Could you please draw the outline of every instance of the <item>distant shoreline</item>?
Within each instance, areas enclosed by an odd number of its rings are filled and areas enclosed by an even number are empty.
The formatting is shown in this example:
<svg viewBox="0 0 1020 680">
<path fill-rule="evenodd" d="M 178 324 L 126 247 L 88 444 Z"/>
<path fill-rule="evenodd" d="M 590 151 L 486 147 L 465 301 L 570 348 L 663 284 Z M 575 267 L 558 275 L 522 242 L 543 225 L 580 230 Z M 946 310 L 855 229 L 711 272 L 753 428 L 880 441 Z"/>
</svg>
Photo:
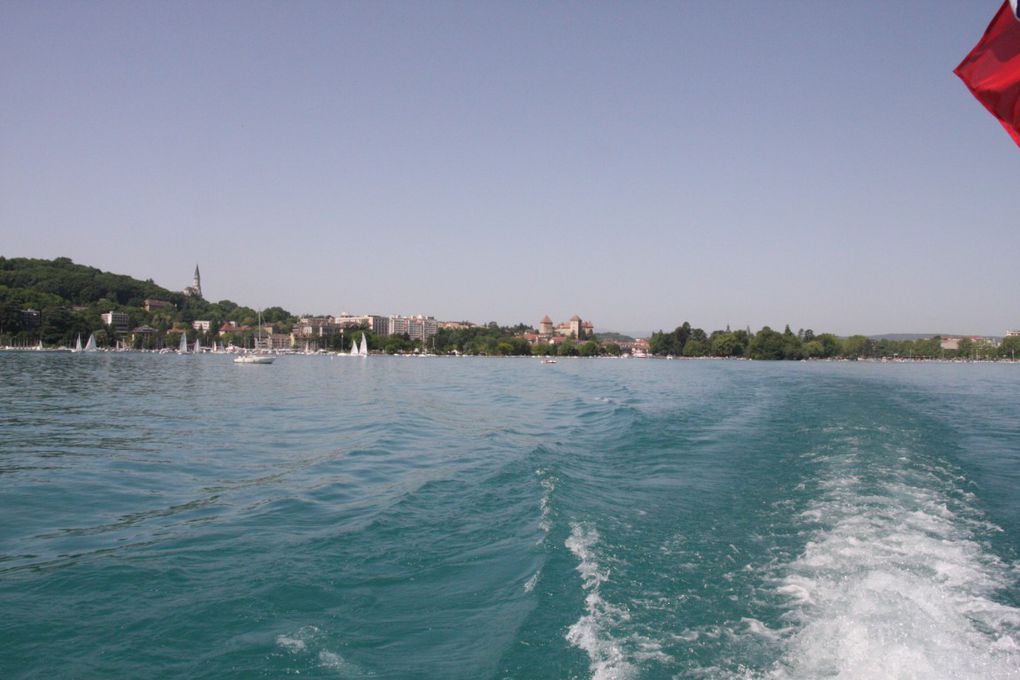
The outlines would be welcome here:
<svg viewBox="0 0 1020 680">
<path fill-rule="evenodd" d="M 776 364 L 822 363 L 912 364 L 1020 364 L 1020 359 L 1002 358 L 987 359 L 929 358 L 894 358 L 872 357 L 844 358 L 768 359 L 758 359 L 743 357 L 667 357 L 659 356 L 635 357 L 627 355 L 619 356 L 557 356 L 555 362 L 593 360 L 638 362 L 658 362 L 676 361 L 685 362 L 738 362 Z M 435 354 L 403 354 L 373 353 L 364 358 L 427 359 L 472 359 L 527 360 L 542 362 L 550 357 L 531 355 Z M 47 348 L 2 346 L 0 354 L 27 354 L 31 355 L 78 354 L 69 348 Z M 123 349 L 119 350 L 101 349 L 95 352 L 81 353 L 92 355 L 146 355 L 193 356 L 193 353 L 182 354 L 176 351 Z M 326 352 L 311 353 L 281 351 L 267 353 L 276 357 L 293 357 L 348 358 L 356 360 L 362 357 L 353 357 L 346 353 Z M 199 354 L 234 356 L 237 352 L 202 352 Z"/>
</svg>

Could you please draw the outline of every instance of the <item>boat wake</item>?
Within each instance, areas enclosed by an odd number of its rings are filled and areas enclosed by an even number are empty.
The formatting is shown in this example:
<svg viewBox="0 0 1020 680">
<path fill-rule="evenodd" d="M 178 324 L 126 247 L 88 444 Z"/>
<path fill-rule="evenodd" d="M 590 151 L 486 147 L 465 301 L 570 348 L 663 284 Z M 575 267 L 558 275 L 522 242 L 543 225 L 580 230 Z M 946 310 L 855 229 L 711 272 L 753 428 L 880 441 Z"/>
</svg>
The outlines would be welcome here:
<svg viewBox="0 0 1020 680">
<path fill-rule="evenodd" d="M 293 633 L 277 635 L 276 645 L 296 660 L 301 660 L 306 672 L 314 672 L 319 669 L 327 669 L 337 677 L 354 679 L 367 677 L 371 675 L 355 664 L 347 660 L 338 653 L 322 647 L 327 637 L 315 626 L 304 626 Z M 295 674 L 301 674 L 301 668 L 290 669 Z"/>
<path fill-rule="evenodd" d="M 584 651 L 590 659 L 590 672 L 593 680 L 625 680 L 638 676 L 639 663 L 645 661 L 670 662 L 671 658 L 663 652 L 660 644 L 643 635 L 624 632 L 631 617 L 626 606 L 613 604 L 604 598 L 601 591 L 603 584 L 609 580 L 610 571 L 599 564 L 595 551 L 600 536 L 595 528 L 575 523 L 565 545 L 580 560 L 576 568 L 582 578 L 582 586 L 586 594 L 584 615 L 567 630 L 566 640 L 572 645 Z"/>
<path fill-rule="evenodd" d="M 825 461 L 832 471 L 820 482 L 820 494 L 801 517 L 817 527 L 802 554 L 784 569 L 776 588 L 790 602 L 787 617 L 794 626 L 782 659 L 768 675 L 773 678 L 976 678 L 991 679 L 1020 677 L 1020 609 L 997 602 L 995 597 L 1014 584 L 1015 570 L 988 551 L 978 538 L 998 530 L 982 519 L 971 505 L 972 497 L 956 488 L 957 474 L 938 465 L 910 465 L 904 452 L 887 451 L 889 461 L 863 475 L 864 463 L 856 453 Z"/>
</svg>

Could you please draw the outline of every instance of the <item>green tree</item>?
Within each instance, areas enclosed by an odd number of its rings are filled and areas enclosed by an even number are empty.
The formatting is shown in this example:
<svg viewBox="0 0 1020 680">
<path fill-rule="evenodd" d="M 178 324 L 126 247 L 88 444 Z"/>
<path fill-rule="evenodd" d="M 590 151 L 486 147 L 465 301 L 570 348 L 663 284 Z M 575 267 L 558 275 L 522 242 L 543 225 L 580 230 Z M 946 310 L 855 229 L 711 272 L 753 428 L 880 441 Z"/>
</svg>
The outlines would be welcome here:
<svg viewBox="0 0 1020 680">
<path fill-rule="evenodd" d="M 406 353 L 412 351 L 413 344 L 407 334 L 395 334 L 387 336 L 383 349 L 388 354 Z"/>
<path fill-rule="evenodd" d="M 779 360 L 784 358 L 784 336 L 765 325 L 750 341 L 749 350 L 750 357 L 754 359 L 765 360 Z"/>
<path fill-rule="evenodd" d="M 820 341 L 812 339 L 812 340 L 803 343 L 802 350 L 803 348 L 803 355 L 808 358 L 820 358 L 824 357 L 825 348 Z"/>
<path fill-rule="evenodd" d="M 1000 357 L 1013 360 L 1020 356 L 1020 336 L 1010 336 L 1003 339 L 998 349 L 998 353 Z"/>
<path fill-rule="evenodd" d="M 536 343 L 532 348 L 532 354 L 536 356 L 548 356 L 556 354 L 556 349 L 554 345 L 543 343 Z"/>
<path fill-rule="evenodd" d="M 708 355 L 708 341 L 696 338 L 692 335 L 688 340 L 683 350 L 683 356 L 688 357 L 700 357 Z"/>
<path fill-rule="evenodd" d="M 660 330 L 651 334 L 649 341 L 649 349 L 652 354 L 663 356 L 676 353 L 675 348 L 675 336 L 671 333 L 666 333 Z"/>
<path fill-rule="evenodd" d="M 861 358 L 873 356 L 874 352 L 874 342 L 865 336 L 861 335 L 856 335 L 843 339 L 841 345 L 841 355 L 848 358 Z"/>
<path fill-rule="evenodd" d="M 653 334 L 649 339 L 649 349 L 652 354 L 663 356 L 668 355 L 682 355 L 685 346 L 692 333 L 690 323 L 685 321 L 681 326 L 679 326 L 670 333 L 665 333 L 661 330 Z M 704 333 L 705 332 L 698 329 L 703 339 Z"/>
<path fill-rule="evenodd" d="M 829 358 L 834 357 L 838 354 L 841 348 L 841 344 L 838 337 L 830 333 L 822 333 L 814 338 L 822 347 L 821 357 Z"/>
<path fill-rule="evenodd" d="M 709 351 L 712 356 L 721 357 L 731 357 L 742 356 L 744 347 L 734 332 L 717 331 L 712 334 L 709 343 Z"/>
<path fill-rule="evenodd" d="M 783 358 L 789 360 L 798 360 L 804 357 L 801 335 L 795 335 L 791 330 L 788 324 L 783 332 Z"/>
</svg>

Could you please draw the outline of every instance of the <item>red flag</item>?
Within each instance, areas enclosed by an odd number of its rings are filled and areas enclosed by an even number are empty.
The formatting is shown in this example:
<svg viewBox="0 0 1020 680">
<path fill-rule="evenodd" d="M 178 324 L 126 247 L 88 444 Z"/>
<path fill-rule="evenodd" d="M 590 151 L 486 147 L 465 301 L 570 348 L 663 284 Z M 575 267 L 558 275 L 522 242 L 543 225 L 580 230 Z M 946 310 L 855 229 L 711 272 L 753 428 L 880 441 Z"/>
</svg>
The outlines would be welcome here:
<svg viewBox="0 0 1020 680">
<path fill-rule="evenodd" d="M 1019 146 L 1020 144 L 1020 19 L 1017 14 L 1017 0 L 1007 0 L 989 25 L 983 37 L 956 69 L 954 73 L 961 78 L 974 95 L 1001 123 Z"/>
</svg>

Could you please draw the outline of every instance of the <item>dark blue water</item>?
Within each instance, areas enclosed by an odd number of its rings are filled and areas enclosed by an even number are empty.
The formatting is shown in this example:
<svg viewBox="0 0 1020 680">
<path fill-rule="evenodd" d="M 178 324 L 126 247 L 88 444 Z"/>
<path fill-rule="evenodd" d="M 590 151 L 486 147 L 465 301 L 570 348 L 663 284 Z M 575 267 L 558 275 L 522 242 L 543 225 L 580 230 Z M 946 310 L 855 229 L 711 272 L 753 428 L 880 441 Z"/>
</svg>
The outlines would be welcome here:
<svg viewBox="0 0 1020 680">
<path fill-rule="evenodd" d="M 0 358 L 0 672 L 3 678 L 281 678 L 1018 678 L 1020 668 L 1020 365 L 865 364 L 578 360 L 545 366 L 534 360 L 286 357 L 269 366 L 234 366 L 226 356 L 93 355 L 5 353 Z"/>
</svg>

